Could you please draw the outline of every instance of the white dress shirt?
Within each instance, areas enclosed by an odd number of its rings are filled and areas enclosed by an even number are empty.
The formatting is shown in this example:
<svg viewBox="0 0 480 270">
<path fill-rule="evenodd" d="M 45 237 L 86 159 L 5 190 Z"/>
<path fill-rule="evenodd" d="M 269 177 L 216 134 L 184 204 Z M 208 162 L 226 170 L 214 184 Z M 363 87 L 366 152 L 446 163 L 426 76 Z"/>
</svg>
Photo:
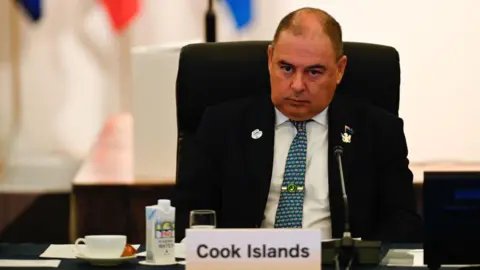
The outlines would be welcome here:
<svg viewBox="0 0 480 270">
<path fill-rule="evenodd" d="M 329 198 L 328 185 L 328 127 L 327 108 L 323 112 L 314 117 L 311 121 L 307 123 L 307 156 L 303 216 L 303 228 L 312 229 L 322 229 L 322 239 L 331 239 L 331 228 Z M 273 228 L 275 223 L 276 212 L 280 196 L 281 187 L 283 183 L 285 166 L 288 153 L 291 144 L 298 131 L 285 115 L 275 109 L 276 117 L 274 155 L 271 184 L 265 211 L 265 218 L 262 223 L 262 228 Z"/>
</svg>

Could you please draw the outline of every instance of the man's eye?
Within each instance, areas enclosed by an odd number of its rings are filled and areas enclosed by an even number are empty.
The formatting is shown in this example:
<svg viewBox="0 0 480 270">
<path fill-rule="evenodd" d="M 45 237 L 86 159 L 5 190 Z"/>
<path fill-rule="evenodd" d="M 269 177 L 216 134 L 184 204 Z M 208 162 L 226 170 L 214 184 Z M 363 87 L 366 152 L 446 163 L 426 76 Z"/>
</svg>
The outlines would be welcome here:
<svg viewBox="0 0 480 270">
<path fill-rule="evenodd" d="M 294 69 L 290 66 L 286 65 L 282 65 L 281 68 L 286 72 L 290 72 Z"/>
<path fill-rule="evenodd" d="M 319 75 L 322 73 L 318 70 L 309 70 L 310 75 L 315 76 Z"/>
</svg>

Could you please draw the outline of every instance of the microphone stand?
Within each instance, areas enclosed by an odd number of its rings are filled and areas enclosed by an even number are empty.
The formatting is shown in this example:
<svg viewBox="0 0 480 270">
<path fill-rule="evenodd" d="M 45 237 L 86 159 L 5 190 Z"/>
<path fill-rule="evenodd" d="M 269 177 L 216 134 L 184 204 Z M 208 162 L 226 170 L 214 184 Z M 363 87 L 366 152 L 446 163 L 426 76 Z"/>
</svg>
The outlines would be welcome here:
<svg viewBox="0 0 480 270">
<path fill-rule="evenodd" d="M 325 264 L 335 264 L 335 269 L 340 270 L 340 266 L 345 266 L 345 270 L 349 270 L 353 265 L 378 265 L 382 258 L 381 242 L 377 241 L 364 241 L 352 238 L 350 230 L 349 211 L 348 197 L 346 192 L 342 161 L 343 149 L 342 147 L 336 147 L 334 153 L 338 164 L 344 205 L 345 219 L 345 226 L 343 236 L 341 239 L 336 239 L 322 243 L 322 262 Z"/>
<path fill-rule="evenodd" d="M 213 0 L 208 0 L 208 7 L 207 11 L 205 15 L 205 36 L 206 42 L 216 42 L 216 17 L 213 6 Z"/>
</svg>

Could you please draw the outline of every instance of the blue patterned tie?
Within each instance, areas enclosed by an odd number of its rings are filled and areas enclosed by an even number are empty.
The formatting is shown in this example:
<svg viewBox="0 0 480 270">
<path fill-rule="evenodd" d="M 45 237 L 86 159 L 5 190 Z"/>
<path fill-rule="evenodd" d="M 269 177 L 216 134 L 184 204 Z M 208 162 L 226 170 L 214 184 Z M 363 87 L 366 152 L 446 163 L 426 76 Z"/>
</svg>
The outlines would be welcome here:
<svg viewBox="0 0 480 270">
<path fill-rule="evenodd" d="M 290 120 L 297 129 L 297 134 L 293 140 L 289 150 L 285 167 L 283 183 L 281 189 L 280 198 L 276 214 L 275 228 L 302 228 L 304 191 L 305 193 L 304 186 L 306 170 L 307 142 L 306 125 L 308 121 L 303 121 L 299 122 Z"/>
</svg>

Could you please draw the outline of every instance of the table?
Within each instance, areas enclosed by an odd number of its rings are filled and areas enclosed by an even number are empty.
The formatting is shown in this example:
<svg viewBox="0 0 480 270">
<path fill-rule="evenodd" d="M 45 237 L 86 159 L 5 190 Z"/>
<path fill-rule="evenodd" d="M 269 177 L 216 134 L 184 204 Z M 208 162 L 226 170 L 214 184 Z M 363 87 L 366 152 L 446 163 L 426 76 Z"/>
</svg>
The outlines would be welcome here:
<svg viewBox="0 0 480 270">
<path fill-rule="evenodd" d="M 154 267 L 150 266 L 145 266 L 138 264 L 138 259 L 132 263 L 128 263 L 112 267 L 101 267 L 93 266 L 86 262 L 75 259 L 61 259 L 61 262 L 58 268 L 44 268 L 40 267 L 36 268 L 14 268 L 19 270 L 23 269 L 30 270 L 66 269 L 70 270 L 81 269 L 99 269 L 103 270 L 108 269 L 148 269 L 152 270 L 153 269 L 172 270 L 185 269 L 185 265 L 163 266 Z M 48 248 L 49 244 L 32 244 L 28 243 L 22 244 L 12 244 L 0 243 L 0 259 L 19 259 L 34 260 L 39 259 L 39 255 L 43 253 Z M 139 251 L 144 251 L 144 247 L 140 246 Z M 0 269 L 4 269 L 1 266 Z"/>
<path fill-rule="evenodd" d="M 43 253 L 48 248 L 48 244 L 32 244 L 28 243 L 22 244 L 14 244 L 0 243 L 0 259 L 25 259 L 30 260 L 35 259 L 39 259 L 39 255 Z M 156 267 L 148 266 L 144 266 L 137 263 L 138 261 L 113 267 L 97 267 L 76 259 L 62 259 L 58 269 L 67 269 L 71 270 L 80 269 L 103 269 L 101 270 L 110 269 L 155 269 L 170 270 L 185 269 L 185 265 L 165 266 L 160 266 Z M 397 267 L 378 266 L 374 267 L 359 267 L 355 269 L 382 270 L 389 270 L 391 269 L 398 270 L 417 269 L 412 267 Z M 56 269 L 54 268 L 42 268 L 15 268 L 19 270 L 23 269 L 30 270 L 41 270 Z M 140 246 L 139 251 L 144 251 L 144 247 Z M 331 267 L 322 267 L 322 269 L 331 269 Z M 402 246 L 402 248 L 407 248 L 406 246 Z"/>
</svg>

